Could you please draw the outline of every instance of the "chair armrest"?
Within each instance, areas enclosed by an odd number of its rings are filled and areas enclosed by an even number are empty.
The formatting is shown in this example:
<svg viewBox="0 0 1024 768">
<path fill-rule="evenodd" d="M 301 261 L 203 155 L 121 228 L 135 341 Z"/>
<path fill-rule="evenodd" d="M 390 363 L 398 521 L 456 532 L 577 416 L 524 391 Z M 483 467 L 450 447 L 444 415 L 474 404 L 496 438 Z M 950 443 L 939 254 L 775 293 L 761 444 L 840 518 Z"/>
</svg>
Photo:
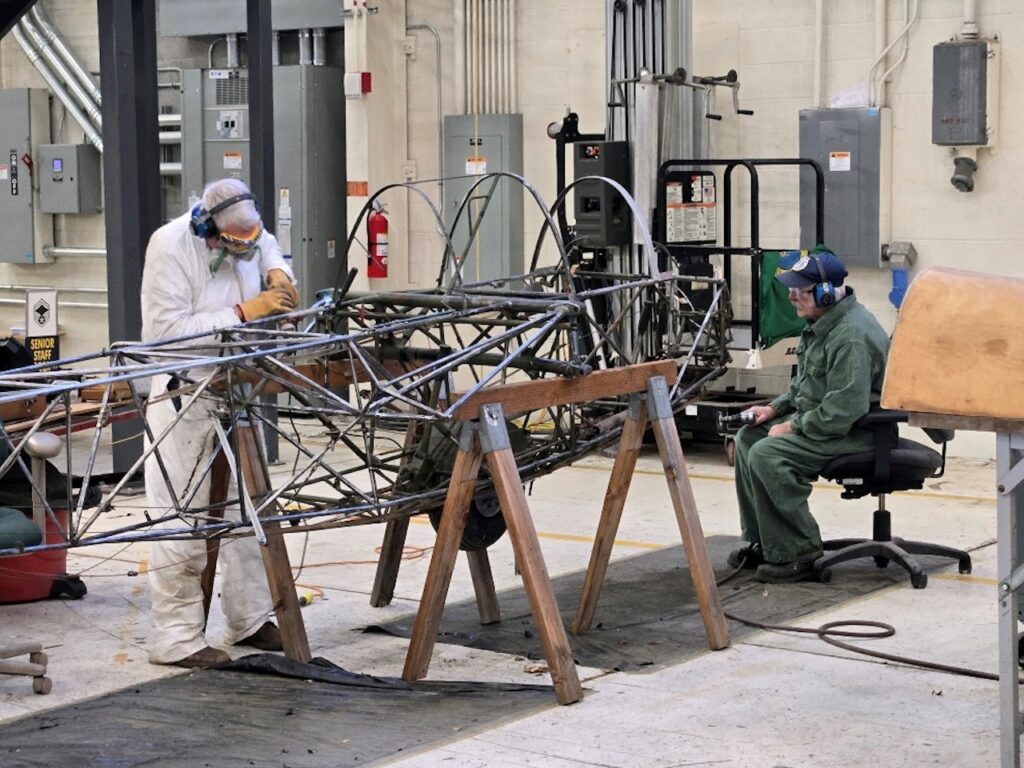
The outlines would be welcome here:
<svg viewBox="0 0 1024 768">
<path fill-rule="evenodd" d="M 882 426 L 900 423 L 904 423 L 908 421 L 908 412 L 899 410 L 890 410 L 879 408 L 874 408 L 856 422 L 855 426 L 866 429 L 876 429 Z"/>
</svg>

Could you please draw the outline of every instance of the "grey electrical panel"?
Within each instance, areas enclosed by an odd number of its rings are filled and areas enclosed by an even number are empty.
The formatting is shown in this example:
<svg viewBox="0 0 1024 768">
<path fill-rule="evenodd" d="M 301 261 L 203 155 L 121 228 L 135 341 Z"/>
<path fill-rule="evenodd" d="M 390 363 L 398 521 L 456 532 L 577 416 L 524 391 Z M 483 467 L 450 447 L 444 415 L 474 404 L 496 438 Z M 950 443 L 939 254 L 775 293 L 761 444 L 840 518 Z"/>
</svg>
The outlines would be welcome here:
<svg viewBox="0 0 1024 768">
<path fill-rule="evenodd" d="M 891 114 L 888 108 L 871 108 L 804 110 L 799 111 L 799 137 L 800 157 L 816 159 L 825 174 L 825 243 L 849 266 L 880 267 L 882 246 L 889 241 L 891 226 Z M 801 247 L 815 246 L 815 195 L 814 174 L 805 169 L 800 176 L 800 202 Z"/>
<path fill-rule="evenodd" d="M 453 238 L 453 246 L 460 257 L 464 254 L 463 273 L 464 282 L 471 283 L 524 274 L 523 237 L 523 187 L 513 180 L 504 177 L 495 183 L 485 179 L 476 189 L 461 216 Z M 444 123 L 445 177 L 451 179 L 444 184 L 444 215 L 446 227 L 450 230 L 464 200 L 481 175 L 501 171 L 522 175 L 523 169 L 523 131 L 521 114 L 445 115 Z M 480 223 L 479 231 L 470 245 L 470 221 Z"/>
<path fill-rule="evenodd" d="M 39 210 L 38 192 L 33 189 L 32 172 L 39 144 L 49 140 L 49 95 L 45 89 L 0 89 L 0 233 L 0 262 L 26 264 L 48 261 L 42 249 L 52 242 L 52 218 Z"/>
<path fill-rule="evenodd" d="M 88 144 L 40 144 L 36 169 L 40 190 L 40 210 L 44 213 L 94 214 L 102 210 L 101 169 L 101 158 L 96 148 Z"/>
<path fill-rule="evenodd" d="M 158 10 L 159 36 L 205 36 L 247 32 L 247 0 L 160 0 Z M 343 27 L 343 4 L 337 0 L 273 0 L 271 23 L 273 30 L 286 30 Z"/>
<path fill-rule="evenodd" d="M 280 66 L 273 68 L 275 180 L 277 198 L 272 202 L 273 210 L 261 214 L 278 239 L 285 254 L 291 256 L 304 306 L 313 303 L 317 290 L 333 286 L 340 270 L 347 236 L 344 73 L 341 68 L 321 66 Z M 194 202 L 201 195 L 204 185 L 219 178 L 234 177 L 250 182 L 248 102 L 248 74 L 246 69 L 186 70 L 183 74 L 182 156 L 184 195 Z"/>
<path fill-rule="evenodd" d="M 939 145 L 952 146 L 984 145 L 988 143 L 986 93 L 987 89 L 988 44 L 985 40 L 964 41 L 941 42 L 933 47 L 932 143 Z"/>
<path fill-rule="evenodd" d="M 576 236 L 583 247 L 604 248 L 629 244 L 632 236 L 632 224 L 628 206 L 620 193 L 607 182 L 594 179 L 579 180 L 594 176 L 611 179 L 630 191 L 629 143 L 624 141 L 574 143 L 574 175 L 578 183 L 573 187 Z"/>
</svg>

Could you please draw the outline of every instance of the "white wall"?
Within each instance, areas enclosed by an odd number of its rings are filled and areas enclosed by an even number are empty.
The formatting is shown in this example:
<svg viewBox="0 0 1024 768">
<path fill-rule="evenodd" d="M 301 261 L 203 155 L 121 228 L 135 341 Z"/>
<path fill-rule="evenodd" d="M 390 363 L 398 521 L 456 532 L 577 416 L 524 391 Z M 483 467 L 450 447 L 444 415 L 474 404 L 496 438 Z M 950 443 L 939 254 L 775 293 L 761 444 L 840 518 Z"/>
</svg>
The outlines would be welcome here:
<svg viewBox="0 0 1024 768">
<path fill-rule="evenodd" d="M 947 149 L 931 145 L 931 47 L 959 33 L 962 7 L 960 0 L 921 0 L 919 20 L 910 32 L 908 57 L 889 82 L 886 102 L 893 110 L 892 240 L 912 240 L 918 251 L 917 270 L 934 266 L 947 266 L 1024 278 L 1024 263 L 1019 256 L 1024 239 L 1024 221 L 1017 185 L 1024 166 L 1024 140 L 1017 124 L 1023 114 L 1021 64 L 1024 59 L 1024 4 L 1016 0 L 977 0 L 979 30 L 983 37 L 998 35 L 1002 44 L 1000 132 L 996 153 L 981 152 L 974 193 L 959 193 L 951 186 L 952 164 Z M 737 119 L 729 115 L 713 129 L 712 152 L 719 156 L 793 156 L 798 150 L 797 110 L 813 107 L 812 80 L 814 4 L 811 0 L 696 0 L 694 70 L 718 74 L 734 67 L 740 73 L 742 106 L 754 109 L 755 117 Z M 825 97 L 864 83 L 874 54 L 873 0 L 832 0 L 826 2 Z M 897 315 L 887 299 L 891 278 L 886 270 L 854 269 L 849 281 L 889 330 Z M 779 201 L 766 220 L 768 238 L 795 232 L 797 217 L 795 202 Z M 950 447 L 951 454 L 987 457 L 995 455 L 992 435 L 964 433 Z M 890 36 L 903 27 L 903 2 L 889 1 L 888 27 Z"/>
</svg>

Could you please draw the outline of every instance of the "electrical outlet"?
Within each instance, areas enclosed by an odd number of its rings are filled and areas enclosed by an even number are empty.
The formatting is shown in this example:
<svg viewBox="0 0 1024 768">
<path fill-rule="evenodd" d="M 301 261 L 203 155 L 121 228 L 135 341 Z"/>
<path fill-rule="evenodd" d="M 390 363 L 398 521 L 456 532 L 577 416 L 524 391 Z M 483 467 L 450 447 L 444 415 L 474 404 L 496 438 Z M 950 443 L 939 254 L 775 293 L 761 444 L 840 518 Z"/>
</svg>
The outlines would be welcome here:
<svg viewBox="0 0 1024 768">
<path fill-rule="evenodd" d="M 415 36 L 406 36 L 402 42 L 402 53 L 407 56 L 412 60 L 416 60 L 417 46 L 417 42 Z"/>
<path fill-rule="evenodd" d="M 402 166 L 402 175 L 406 181 L 415 181 L 417 173 L 416 168 L 416 160 L 407 160 Z"/>
</svg>

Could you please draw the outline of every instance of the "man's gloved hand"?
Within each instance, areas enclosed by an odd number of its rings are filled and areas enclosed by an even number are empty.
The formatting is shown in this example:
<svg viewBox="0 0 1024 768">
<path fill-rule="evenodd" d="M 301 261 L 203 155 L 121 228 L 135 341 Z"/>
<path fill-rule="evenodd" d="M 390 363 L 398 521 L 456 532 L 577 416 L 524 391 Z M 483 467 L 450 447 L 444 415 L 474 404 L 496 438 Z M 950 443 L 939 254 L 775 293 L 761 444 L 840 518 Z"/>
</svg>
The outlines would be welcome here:
<svg viewBox="0 0 1024 768">
<path fill-rule="evenodd" d="M 290 292 L 281 286 L 265 290 L 252 299 L 237 305 L 242 321 L 250 321 L 291 311 L 295 308 L 294 293 L 294 287 Z"/>
<path fill-rule="evenodd" d="M 266 281 L 269 288 L 283 288 L 288 292 L 291 298 L 293 308 L 298 305 L 300 299 L 299 294 L 288 275 L 282 269 L 272 269 L 267 274 Z"/>
</svg>

